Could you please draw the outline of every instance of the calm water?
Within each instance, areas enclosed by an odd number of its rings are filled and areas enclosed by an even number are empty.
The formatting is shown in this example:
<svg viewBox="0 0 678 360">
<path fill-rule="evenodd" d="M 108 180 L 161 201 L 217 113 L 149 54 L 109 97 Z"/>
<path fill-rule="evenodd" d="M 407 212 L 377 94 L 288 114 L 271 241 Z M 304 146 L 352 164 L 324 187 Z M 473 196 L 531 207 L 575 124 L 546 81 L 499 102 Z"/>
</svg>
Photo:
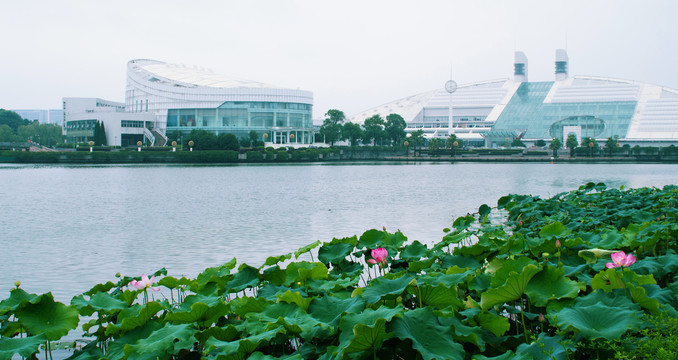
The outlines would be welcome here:
<svg viewBox="0 0 678 360">
<path fill-rule="evenodd" d="M 665 186 L 678 180 L 678 165 L 644 164 L 359 164 L 196 166 L 28 166 L 0 165 L 0 299 L 7 298 L 15 280 L 20 280 L 25 290 L 38 293 L 52 291 L 57 299 L 65 302 L 99 282 L 114 280 L 114 274 L 137 275 L 166 267 L 169 275 L 195 277 L 204 267 L 216 266 L 234 258 L 257 267 L 269 256 L 286 253 L 317 240 L 328 241 L 335 237 L 351 236 L 372 228 L 400 229 L 409 239 L 432 243 L 441 239 L 443 228 L 449 226 L 455 217 L 476 211 L 482 203 L 495 206 L 498 198 L 511 192 L 547 196 L 573 189 L 589 181 L 604 182 L 611 187 Z"/>
</svg>

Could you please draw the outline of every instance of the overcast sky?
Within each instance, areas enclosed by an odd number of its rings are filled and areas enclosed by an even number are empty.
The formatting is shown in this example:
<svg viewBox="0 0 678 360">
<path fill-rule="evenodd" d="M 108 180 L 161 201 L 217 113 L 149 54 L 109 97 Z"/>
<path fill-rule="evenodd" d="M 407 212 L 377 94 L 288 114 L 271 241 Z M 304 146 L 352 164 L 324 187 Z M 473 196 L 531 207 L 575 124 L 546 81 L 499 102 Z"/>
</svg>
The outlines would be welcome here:
<svg viewBox="0 0 678 360">
<path fill-rule="evenodd" d="M 292 88 L 308 89 L 314 93 L 314 118 L 321 118 L 328 109 L 339 109 L 350 115 L 401 98 L 442 87 L 451 74 L 459 84 L 512 77 L 514 50 L 524 51 L 529 59 L 529 81 L 549 81 L 553 79 L 555 50 L 564 47 L 570 56 L 570 75 L 592 75 L 634 80 L 678 88 L 678 20 L 678 0 L 629 1 L 624 0 L 514 1 L 397 1 L 344 0 L 340 1 L 300 0 L 240 1 L 119 0 L 113 1 L 22 0 L 3 2 L 0 25 L 3 52 L 0 58 L 0 108 L 11 109 L 61 108 L 61 97 L 96 97 L 123 102 L 127 61 L 142 58 L 206 67 L 220 74 Z"/>
</svg>

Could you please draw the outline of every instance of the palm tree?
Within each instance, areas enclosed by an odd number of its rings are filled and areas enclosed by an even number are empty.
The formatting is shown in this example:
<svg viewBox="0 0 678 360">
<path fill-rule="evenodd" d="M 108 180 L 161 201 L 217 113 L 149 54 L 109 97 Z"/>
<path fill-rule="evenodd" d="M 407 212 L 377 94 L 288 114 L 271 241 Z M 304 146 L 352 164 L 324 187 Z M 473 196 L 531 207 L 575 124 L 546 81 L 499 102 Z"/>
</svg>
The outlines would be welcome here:
<svg viewBox="0 0 678 360">
<path fill-rule="evenodd" d="M 562 149 L 562 142 L 557 138 L 553 138 L 549 146 L 549 150 L 553 150 L 553 157 L 556 158 L 557 158 L 557 152 L 561 147 Z"/>
<path fill-rule="evenodd" d="M 566 142 L 566 146 L 570 151 L 570 157 L 574 157 L 574 152 L 577 146 L 578 146 L 578 142 L 575 134 L 574 133 L 570 133 L 567 137 Z"/>
</svg>

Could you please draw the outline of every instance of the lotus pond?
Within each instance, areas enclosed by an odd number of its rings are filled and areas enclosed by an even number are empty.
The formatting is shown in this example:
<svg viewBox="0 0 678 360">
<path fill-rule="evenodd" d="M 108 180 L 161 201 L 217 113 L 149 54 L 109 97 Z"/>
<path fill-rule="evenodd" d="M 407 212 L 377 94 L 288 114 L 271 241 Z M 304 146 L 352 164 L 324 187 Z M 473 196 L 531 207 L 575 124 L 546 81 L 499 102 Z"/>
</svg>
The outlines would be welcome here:
<svg viewBox="0 0 678 360">
<path fill-rule="evenodd" d="M 86 340 L 76 342 L 70 359 L 545 359 L 632 358 L 639 348 L 647 358 L 676 358 L 678 291 L 678 187 L 627 189 L 609 189 L 603 184 L 588 183 L 576 190 L 546 198 L 512 194 L 500 198 L 494 206 L 483 205 L 474 213 L 456 219 L 440 241 L 431 246 L 408 240 L 404 234 L 376 228 L 357 236 L 312 243 L 295 252 L 271 257 L 257 267 L 232 260 L 220 266 L 206 269 L 194 278 L 174 277 L 163 268 L 148 276 L 140 274 L 119 275 L 115 282 L 102 283 L 64 303 L 55 301 L 51 293 L 29 294 L 18 284 L 0 304 L 0 358 L 50 356 L 51 347 L 63 344 L 67 333 L 80 327 Z"/>
</svg>

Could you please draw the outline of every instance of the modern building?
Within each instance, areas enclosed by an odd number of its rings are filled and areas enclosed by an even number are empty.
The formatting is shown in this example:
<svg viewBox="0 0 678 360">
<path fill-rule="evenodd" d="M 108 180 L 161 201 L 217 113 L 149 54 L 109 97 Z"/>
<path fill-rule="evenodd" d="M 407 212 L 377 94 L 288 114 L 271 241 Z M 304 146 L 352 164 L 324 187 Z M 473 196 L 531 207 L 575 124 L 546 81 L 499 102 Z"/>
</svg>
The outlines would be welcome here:
<svg viewBox="0 0 678 360">
<path fill-rule="evenodd" d="M 216 134 L 231 133 L 239 138 L 248 136 L 254 130 L 267 145 L 302 146 L 312 144 L 316 130 L 311 122 L 313 95 L 310 91 L 285 88 L 216 74 L 204 68 L 172 64 L 153 60 L 140 59 L 130 61 L 127 66 L 127 81 L 124 104 L 109 102 L 98 99 L 88 99 L 88 106 L 80 106 L 82 98 L 64 98 L 67 137 L 75 140 L 84 138 L 90 133 L 79 132 L 72 136 L 68 135 L 73 130 L 93 129 L 92 120 L 104 121 L 108 143 L 125 146 L 141 141 L 155 145 L 164 145 L 168 135 L 186 135 L 196 129 L 211 131 Z M 104 107 L 96 105 L 105 103 L 112 107 Z"/>
<path fill-rule="evenodd" d="M 446 137 L 453 133 L 467 144 L 482 146 L 504 146 L 517 137 L 527 143 L 558 138 L 564 142 L 569 134 L 575 134 L 579 142 L 585 136 L 601 140 L 617 136 L 621 144 L 650 146 L 678 144 L 678 90 L 635 81 L 592 76 L 569 76 L 569 57 L 564 50 L 558 49 L 556 53 L 554 81 L 528 82 L 528 60 L 523 52 L 515 52 L 514 79 L 500 79 L 460 85 L 452 94 L 442 88 L 398 100 L 349 117 L 349 121 L 359 123 L 374 115 L 385 116 L 392 113 L 399 113 L 408 123 L 407 132 L 423 129 L 426 138 Z"/>
<path fill-rule="evenodd" d="M 62 109 L 35 109 L 25 110 L 11 110 L 18 114 L 24 119 L 31 121 L 37 121 L 41 124 L 53 124 L 62 126 L 64 122 L 64 117 Z"/>
</svg>

